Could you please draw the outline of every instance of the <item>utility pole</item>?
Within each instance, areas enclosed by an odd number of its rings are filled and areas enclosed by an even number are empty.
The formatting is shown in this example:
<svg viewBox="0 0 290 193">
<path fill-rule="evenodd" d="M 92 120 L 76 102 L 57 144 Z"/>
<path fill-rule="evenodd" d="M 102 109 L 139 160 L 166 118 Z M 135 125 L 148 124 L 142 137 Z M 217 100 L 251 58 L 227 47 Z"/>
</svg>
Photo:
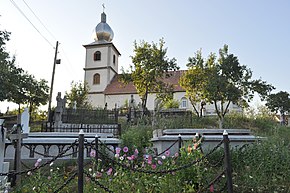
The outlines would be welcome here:
<svg viewBox="0 0 290 193">
<path fill-rule="evenodd" d="M 53 66 L 52 77 L 51 82 L 50 93 L 49 97 L 48 112 L 48 121 L 50 121 L 51 111 L 51 103 L 52 99 L 53 87 L 54 82 L 55 68 L 56 64 L 60 64 L 60 60 L 57 59 L 58 47 L 59 42 L 57 40 L 56 44 L 55 53 Z"/>
</svg>

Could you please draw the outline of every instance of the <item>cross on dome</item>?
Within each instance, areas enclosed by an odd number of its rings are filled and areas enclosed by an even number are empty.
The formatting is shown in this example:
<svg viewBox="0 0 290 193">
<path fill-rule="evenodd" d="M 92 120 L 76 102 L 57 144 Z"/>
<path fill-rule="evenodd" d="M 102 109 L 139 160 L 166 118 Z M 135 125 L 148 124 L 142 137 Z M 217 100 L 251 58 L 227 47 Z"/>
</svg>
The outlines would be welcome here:
<svg viewBox="0 0 290 193">
<path fill-rule="evenodd" d="M 105 7 L 105 6 L 106 5 L 102 4 L 103 9 L 103 13 L 101 15 L 101 22 L 96 26 L 95 31 L 96 34 L 95 39 L 97 41 L 106 41 L 111 42 L 113 38 L 114 34 L 112 29 L 111 28 L 106 22 L 106 14 L 104 13 Z"/>
</svg>

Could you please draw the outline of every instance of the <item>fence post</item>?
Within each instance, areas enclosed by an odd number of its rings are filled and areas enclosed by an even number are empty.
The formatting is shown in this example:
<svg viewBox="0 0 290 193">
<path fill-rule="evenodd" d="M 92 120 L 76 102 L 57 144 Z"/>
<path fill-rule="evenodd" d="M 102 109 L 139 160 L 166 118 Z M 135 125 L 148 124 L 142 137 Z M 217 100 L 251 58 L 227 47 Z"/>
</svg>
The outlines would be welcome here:
<svg viewBox="0 0 290 193">
<path fill-rule="evenodd" d="M 121 124 L 118 124 L 118 131 L 117 129 L 118 133 L 118 136 L 120 139 L 121 135 L 121 131 L 122 132 L 121 128 Z"/>
<path fill-rule="evenodd" d="M 20 172 L 21 170 L 21 147 L 22 143 L 21 134 L 21 114 L 19 113 L 17 117 L 17 127 L 16 134 L 17 136 L 15 140 L 15 156 L 14 165 L 14 169 L 16 172 Z M 11 185 L 13 186 L 22 184 L 21 183 L 21 175 L 14 175 L 12 181 Z"/>
<path fill-rule="evenodd" d="M 96 133 L 95 140 L 95 158 L 96 168 L 95 168 L 97 171 L 98 163 L 98 156 L 99 158 L 98 153 L 98 148 L 99 150 L 98 146 L 98 142 L 99 138 L 97 134 Z"/>
<path fill-rule="evenodd" d="M 84 182 L 83 175 L 84 171 L 83 167 L 84 163 L 84 134 L 83 130 L 80 130 L 79 135 L 79 142 L 78 146 L 79 151 L 78 156 L 78 193 L 83 193 L 83 188 Z"/>
<path fill-rule="evenodd" d="M 228 193 L 233 193 L 233 189 L 232 174 L 231 159 L 230 154 L 229 141 L 228 134 L 226 130 L 224 130 L 223 135 L 224 150 L 225 156 L 225 172 L 227 181 L 227 185 Z"/>
<path fill-rule="evenodd" d="M 180 153 L 180 150 L 182 145 L 182 141 L 181 134 L 179 134 L 178 137 L 178 153 Z"/>
<path fill-rule="evenodd" d="M 118 113 L 117 104 L 115 102 L 115 107 L 114 111 L 115 117 L 115 123 L 118 123 Z"/>
</svg>

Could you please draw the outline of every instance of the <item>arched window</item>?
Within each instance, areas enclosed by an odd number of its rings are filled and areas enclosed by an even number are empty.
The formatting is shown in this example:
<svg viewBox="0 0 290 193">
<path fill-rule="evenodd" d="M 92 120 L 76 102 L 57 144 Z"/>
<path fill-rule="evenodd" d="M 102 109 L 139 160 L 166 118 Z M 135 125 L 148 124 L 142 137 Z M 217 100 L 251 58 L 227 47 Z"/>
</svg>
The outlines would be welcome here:
<svg viewBox="0 0 290 193">
<path fill-rule="evenodd" d="M 188 106 L 188 101 L 186 97 L 182 97 L 181 100 L 181 108 L 187 108 Z"/>
<path fill-rule="evenodd" d="M 101 52 L 100 51 L 96 51 L 94 54 L 94 61 L 100 61 L 101 59 Z"/>
<path fill-rule="evenodd" d="M 100 84 L 100 74 L 96 73 L 95 75 L 94 73 L 93 80 L 93 84 Z"/>
</svg>

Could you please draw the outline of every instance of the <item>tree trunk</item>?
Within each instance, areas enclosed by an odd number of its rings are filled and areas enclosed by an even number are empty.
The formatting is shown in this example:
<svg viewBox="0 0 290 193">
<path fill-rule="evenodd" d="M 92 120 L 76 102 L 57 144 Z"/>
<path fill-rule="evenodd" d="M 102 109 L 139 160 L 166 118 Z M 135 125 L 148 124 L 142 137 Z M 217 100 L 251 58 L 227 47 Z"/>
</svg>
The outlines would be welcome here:
<svg viewBox="0 0 290 193">
<path fill-rule="evenodd" d="M 197 116 L 200 117 L 199 113 L 195 106 L 195 103 L 191 97 L 189 97 L 189 99 Z"/>
<path fill-rule="evenodd" d="M 219 110 L 217 105 L 217 101 L 214 101 L 214 103 L 217 115 L 218 115 L 219 121 L 219 129 L 222 129 L 223 128 L 223 124 L 224 118 L 223 113 Z"/>
<path fill-rule="evenodd" d="M 142 109 L 141 118 L 143 118 L 143 116 L 144 116 L 147 109 L 146 107 L 147 105 L 148 89 L 146 87 L 146 91 L 141 100 L 142 100 L 142 105 L 141 103 Z"/>
<path fill-rule="evenodd" d="M 219 118 L 219 129 L 223 129 L 224 117 L 222 116 L 220 117 Z"/>
</svg>

